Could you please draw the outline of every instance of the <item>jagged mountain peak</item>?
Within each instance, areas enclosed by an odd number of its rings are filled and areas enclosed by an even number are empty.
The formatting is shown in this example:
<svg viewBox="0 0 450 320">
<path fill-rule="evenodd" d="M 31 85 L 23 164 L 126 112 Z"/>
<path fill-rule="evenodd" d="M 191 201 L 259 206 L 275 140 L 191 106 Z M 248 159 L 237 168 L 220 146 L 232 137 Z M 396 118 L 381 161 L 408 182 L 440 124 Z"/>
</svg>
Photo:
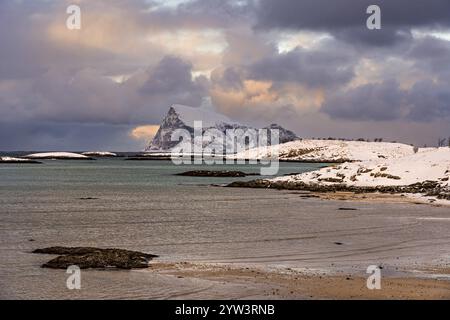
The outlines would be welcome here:
<svg viewBox="0 0 450 320">
<path fill-rule="evenodd" d="M 192 107 L 178 104 L 174 104 L 169 109 L 167 114 L 163 120 L 158 131 L 150 144 L 145 151 L 169 151 L 179 143 L 176 141 L 171 141 L 171 136 L 174 131 L 178 129 L 185 129 L 193 135 L 194 129 L 194 121 L 202 121 L 202 125 L 203 129 L 214 128 L 224 132 L 228 129 L 233 129 L 237 128 L 246 129 L 254 129 L 249 126 L 244 125 L 232 120 L 225 116 L 208 108 L 198 107 Z M 298 138 L 293 132 L 285 129 L 277 124 L 273 124 L 264 129 L 276 129 L 280 130 L 280 143 L 297 140 Z"/>
</svg>

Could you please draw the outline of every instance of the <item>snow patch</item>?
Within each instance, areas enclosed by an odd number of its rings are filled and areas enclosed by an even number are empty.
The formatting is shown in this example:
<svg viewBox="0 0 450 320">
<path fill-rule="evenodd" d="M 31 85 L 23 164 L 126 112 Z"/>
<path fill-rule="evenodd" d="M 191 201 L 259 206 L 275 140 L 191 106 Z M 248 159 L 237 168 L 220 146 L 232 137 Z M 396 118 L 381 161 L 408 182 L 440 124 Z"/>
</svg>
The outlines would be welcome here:
<svg viewBox="0 0 450 320">
<path fill-rule="evenodd" d="M 25 162 L 29 160 L 27 159 L 18 158 L 5 156 L 4 157 L 0 157 L 0 162 L 4 161 L 5 162 L 10 161 L 21 162 Z"/>
<path fill-rule="evenodd" d="M 36 153 L 27 155 L 23 158 L 34 159 L 43 159 L 47 158 L 48 160 L 49 158 L 56 159 L 73 158 L 86 159 L 90 159 L 87 156 L 80 154 L 68 152 L 49 152 L 45 153 Z"/>
</svg>

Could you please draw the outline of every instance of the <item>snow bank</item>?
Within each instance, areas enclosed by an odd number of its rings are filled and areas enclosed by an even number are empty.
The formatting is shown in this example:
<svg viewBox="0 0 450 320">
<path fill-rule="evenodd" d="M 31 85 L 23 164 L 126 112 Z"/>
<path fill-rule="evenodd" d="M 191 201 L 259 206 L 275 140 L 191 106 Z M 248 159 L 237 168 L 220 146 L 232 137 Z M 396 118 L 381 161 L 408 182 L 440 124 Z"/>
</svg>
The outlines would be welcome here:
<svg viewBox="0 0 450 320">
<path fill-rule="evenodd" d="M 288 181 L 293 182 L 300 181 L 306 183 L 316 183 L 326 185 L 336 184 L 336 183 L 359 187 L 390 186 L 405 186 L 421 182 L 430 181 L 434 181 L 439 183 L 441 187 L 449 188 L 450 166 L 450 148 L 436 148 L 426 150 L 401 157 L 394 156 L 389 159 L 382 159 L 359 162 L 345 163 L 332 167 L 296 175 L 276 178 L 271 181 Z M 399 151 L 405 150 L 401 147 Z M 371 154 L 367 152 L 365 156 Z"/>
<path fill-rule="evenodd" d="M 18 158 L 5 156 L 4 157 L 0 157 L 0 162 L 26 162 L 29 160 L 27 159 Z"/>
<path fill-rule="evenodd" d="M 385 159 L 394 159 L 414 154 L 414 148 L 408 145 L 399 143 L 375 142 L 353 141 L 331 140 L 316 140 L 307 139 L 289 142 L 276 146 L 272 146 L 265 148 L 256 148 L 245 151 L 232 156 L 232 158 L 243 159 L 252 159 L 269 158 L 274 152 L 278 152 L 280 160 L 323 162 L 363 161 Z"/>
<path fill-rule="evenodd" d="M 90 158 L 84 155 L 75 153 L 67 152 L 48 152 L 46 153 L 38 153 L 30 154 L 24 157 L 24 158 L 33 159 L 90 159 Z"/>
</svg>

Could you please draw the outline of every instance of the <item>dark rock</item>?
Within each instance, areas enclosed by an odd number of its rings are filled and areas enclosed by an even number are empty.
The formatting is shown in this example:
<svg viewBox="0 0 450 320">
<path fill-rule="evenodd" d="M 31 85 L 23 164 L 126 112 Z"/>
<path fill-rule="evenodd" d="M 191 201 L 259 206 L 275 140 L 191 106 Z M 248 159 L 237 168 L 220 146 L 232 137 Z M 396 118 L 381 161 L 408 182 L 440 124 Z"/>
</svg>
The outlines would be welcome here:
<svg viewBox="0 0 450 320">
<path fill-rule="evenodd" d="M 343 179 L 341 178 L 333 178 L 329 177 L 331 178 L 319 178 L 318 181 L 323 182 L 321 181 L 325 182 L 338 183 L 342 183 L 343 181 Z"/>
<path fill-rule="evenodd" d="M 195 171 L 189 171 L 177 174 L 175 175 L 184 176 L 205 177 L 242 177 L 259 175 L 260 174 L 252 173 L 246 173 L 239 171 L 212 171 L 202 170 L 199 170 Z"/>
<path fill-rule="evenodd" d="M 100 198 L 90 197 L 83 197 L 79 198 L 79 200 L 97 200 Z"/>
<path fill-rule="evenodd" d="M 43 163 L 39 161 L 26 159 L 22 160 L 1 160 L 0 158 L 0 164 L 4 163 L 5 164 L 41 164 Z"/>
<path fill-rule="evenodd" d="M 148 262 L 157 256 L 156 255 L 121 249 L 105 249 L 89 247 L 48 247 L 50 248 L 37 249 L 32 252 L 34 253 L 45 254 L 55 254 L 59 256 L 42 265 L 43 268 L 68 269 L 66 268 L 72 265 L 77 265 L 80 269 L 95 268 L 106 268 L 115 267 L 121 269 L 146 268 L 148 267 Z"/>
<path fill-rule="evenodd" d="M 300 198 L 320 198 L 320 196 L 316 195 L 301 195 Z"/>
<path fill-rule="evenodd" d="M 339 245 L 343 245 L 343 243 L 339 242 L 334 242 L 334 244 Z"/>
<path fill-rule="evenodd" d="M 152 156 L 148 155 L 150 156 L 134 156 L 125 158 L 124 160 L 129 161 L 145 161 L 154 160 L 170 160 L 172 159 L 170 155 L 168 156 Z"/>
<path fill-rule="evenodd" d="M 338 208 L 338 210 L 347 211 L 354 211 L 359 209 L 353 208 L 349 208 L 341 207 L 343 208 Z"/>
</svg>

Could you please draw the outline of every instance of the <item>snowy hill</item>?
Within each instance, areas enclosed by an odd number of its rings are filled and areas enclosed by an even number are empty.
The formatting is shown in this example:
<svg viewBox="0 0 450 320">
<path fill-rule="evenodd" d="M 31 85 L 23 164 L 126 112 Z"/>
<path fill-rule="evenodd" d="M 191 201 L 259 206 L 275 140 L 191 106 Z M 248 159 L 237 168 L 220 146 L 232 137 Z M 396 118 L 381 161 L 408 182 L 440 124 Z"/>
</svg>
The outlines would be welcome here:
<svg viewBox="0 0 450 320">
<path fill-rule="evenodd" d="M 339 183 L 349 186 L 363 187 L 384 186 L 404 186 L 427 181 L 434 181 L 439 183 L 441 187 L 449 187 L 450 167 L 450 148 L 436 148 L 398 158 L 382 159 L 371 161 L 348 163 L 344 163 L 337 166 L 297 175 L 277 178 L 272 181 L 301 181 L 305 183 L 317 183 L 328 185 Z"/>
<path fill-rule="evenodd" d="M 267 148 L 259 148 L 251 149 L 233 156 L 233 158 L 242 159 L 257 159 L 270 157 L 272 153 L 278 152 L 280 160 L 302 161 L 309 162 L 336 162 L 359 161 L 399 158 L 408 155 L 414 154 L 414 147 L 405 144 L 380 142 L 330 140 L 309 140 L 305 139 L 285 143 Z"/>
<path fill-rule="evenodd" d="M 194 121 L 202 121 L 203 130 L 214 128 L 224 133 L 229 129 L 241 129 L 245 130 L 254 128 L 236 122 L 225 116 L 208 109 L 191 107 L 182 105 L 172 105 L 169 110 L 166 116 L 163 120 L 158 131 L 150 144 L 145 151 L 156 152 L 169 151 L 179 143 L 176 141 L 171 141 L 171 136 L 174 131 L 178 129 L 184 129 L 193 134 Z M 280 141 L 281 143 L 294 140 L 298 138 L 293 132 L 285 129 L 280 126 L 274 124 L 267 128 L 280 129 Z"/>
</svg>

